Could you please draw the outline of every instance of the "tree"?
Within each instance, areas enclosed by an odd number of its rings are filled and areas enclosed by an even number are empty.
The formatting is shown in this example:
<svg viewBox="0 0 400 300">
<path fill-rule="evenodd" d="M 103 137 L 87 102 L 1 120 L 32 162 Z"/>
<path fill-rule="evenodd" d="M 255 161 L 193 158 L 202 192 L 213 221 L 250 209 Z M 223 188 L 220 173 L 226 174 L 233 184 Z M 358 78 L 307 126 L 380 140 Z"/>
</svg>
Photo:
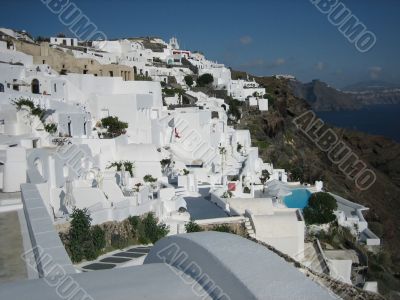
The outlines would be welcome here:
<svg viewBox="0 0 400 300">
<path fill-rule="evenodd" d="M 148 213 L 147 215 L 142 221 L 144 225 L 144 232 L 146 237 L 150 242 L 154 244 L 156 242 L 160 239 L 164 237 L 169 233 L 169 229 L 167 225 L 163 223 L 157 224 L 157 219 L 155 218 L 153 213 Z"/>
<path fill-rule="evenodd" d="M 71 260 L 74 262 L 79 262 L 85 258 L 91 259 L 95 258 L 95 248 L 93 243 L 91 239 L 91 218 L 89 214 L 87 209 L 78 209 L 74 208 L 71 218 L 69 234 L 69 249 L 71 256 Z"/>
<path fill-rule="evenodd" d="M 187 74 L 184 78 L 186 84 L 190 87 L 192 86 L 194 82 L 192 76 L 188 75 Z"/>
<path fill-rule="evenodd" d="M 208 73 L 206 73 L 197 78 L 197 85 L 201 87 L 207 86 L 208 85 L 212 83 L 213 83 L 214 79 L 212 75 Z"/>
<path fill-rule="evenodd" d="M 305 220 L 307 224 L 325 224 L 334 221 L 336 217 L 333 212 L 337 209 L 337 203 L 334 197 L 328 193 L 323 192 L 319 192 L 311 195 L 307 207 L 304 208 L 304 214 Z"/>
<path fill-rule="evenodd" d="M 107 128 L 107 137 L 114 138 L 126 133 L 126 129 L 128 128 L 128 123 L 120 121 L 118 117 L 112 116 L 111 116 L 101 119 L 101 123 L 104 128 Z"/>
<path fill-rule="evenodd" d="M 198 232 L 204 231 L 203 230 L 200 225 L 199 225 L 195 222 L 191 220 L 190 222 L 189 220 L 189 222 L 185 224 L 185 228 L 187 233 Z"/>
</svg>

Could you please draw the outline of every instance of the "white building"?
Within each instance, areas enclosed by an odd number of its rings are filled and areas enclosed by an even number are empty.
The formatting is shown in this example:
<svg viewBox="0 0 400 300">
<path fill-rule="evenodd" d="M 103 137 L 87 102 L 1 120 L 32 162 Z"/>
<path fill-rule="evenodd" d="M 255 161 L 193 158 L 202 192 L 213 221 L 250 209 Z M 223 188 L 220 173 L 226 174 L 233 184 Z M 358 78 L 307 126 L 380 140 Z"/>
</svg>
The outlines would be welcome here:
<svg viewBox="0 0 400 300">
<path fill-rule="evenodd" d="M 56 45 L 60 45 L 73 47 L 73 46 L 77 47 L 78 45 L 78 39 L 76 38 L 58 37 L 51 37 L 50 40 L 50 44 Z"/>
</svg>

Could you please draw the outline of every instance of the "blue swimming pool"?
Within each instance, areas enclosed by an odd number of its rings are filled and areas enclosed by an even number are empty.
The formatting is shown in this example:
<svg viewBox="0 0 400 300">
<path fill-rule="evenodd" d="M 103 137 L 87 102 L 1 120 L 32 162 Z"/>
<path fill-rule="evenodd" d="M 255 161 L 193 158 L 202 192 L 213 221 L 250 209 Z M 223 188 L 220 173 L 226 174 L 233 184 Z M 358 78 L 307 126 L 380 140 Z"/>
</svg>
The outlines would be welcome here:
<svg viewBox="0 0 400 300">
<path fill-rule="evenodd" d="M 291 195 L 284 197 L 284 201 L 285 205 L 289 208 L 296 208 L 303 209 L 307 206 L 309 198 L 310 198 L 311 194 L 307 189 L 295 189 L 297 190 L 293 190 Z"/>
</svg>

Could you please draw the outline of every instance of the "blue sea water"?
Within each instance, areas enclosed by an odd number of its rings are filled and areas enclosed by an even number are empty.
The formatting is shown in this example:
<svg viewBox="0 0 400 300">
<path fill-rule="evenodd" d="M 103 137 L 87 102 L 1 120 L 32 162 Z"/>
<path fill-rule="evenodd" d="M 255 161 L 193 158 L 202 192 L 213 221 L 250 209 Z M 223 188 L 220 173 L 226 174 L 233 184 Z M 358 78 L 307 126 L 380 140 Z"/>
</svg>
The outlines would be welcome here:
<svg viewBox="0 0 400 300">
<path fill-rule="evenodd" d="M 397 142 L 400 142 L 400 104 L 389 104 L 385 105 L 372 105 L 356 111 L 322 112 L 318 112 L 318 116 L 325 122 L 335 126 L 361 131 L 369 134 L 385 136 Z"/>
<path fill-rule="evenodd" d="M 285 205 L 289 208 L 296 208 L 303 209 L 307 206 L 309 198 L 310 198 L 311 194 L 307 189 L 295 189 L 297 190 L 293 190 L 291 195 L 284 197 L 284 201 Z"/>
</svg>

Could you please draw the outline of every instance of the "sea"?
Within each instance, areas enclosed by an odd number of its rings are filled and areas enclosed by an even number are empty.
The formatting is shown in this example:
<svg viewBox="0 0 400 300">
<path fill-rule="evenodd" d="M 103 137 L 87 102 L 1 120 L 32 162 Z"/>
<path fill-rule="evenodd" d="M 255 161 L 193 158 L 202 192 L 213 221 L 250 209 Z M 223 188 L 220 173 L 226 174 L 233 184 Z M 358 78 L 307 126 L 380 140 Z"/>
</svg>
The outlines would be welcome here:
<svg viewBox="0 0 400 300">
<path fill-rule="evenodd" d="M 387 104 L 385 105 L 371 105 L 359 110 L 353 111 L 341 111 L 319 112 L 316 114 L 326 123 L 339 127 L 351 129 L 374 135 L 381 135 L 400 143 L 400 104 Z"/>
</svg>

